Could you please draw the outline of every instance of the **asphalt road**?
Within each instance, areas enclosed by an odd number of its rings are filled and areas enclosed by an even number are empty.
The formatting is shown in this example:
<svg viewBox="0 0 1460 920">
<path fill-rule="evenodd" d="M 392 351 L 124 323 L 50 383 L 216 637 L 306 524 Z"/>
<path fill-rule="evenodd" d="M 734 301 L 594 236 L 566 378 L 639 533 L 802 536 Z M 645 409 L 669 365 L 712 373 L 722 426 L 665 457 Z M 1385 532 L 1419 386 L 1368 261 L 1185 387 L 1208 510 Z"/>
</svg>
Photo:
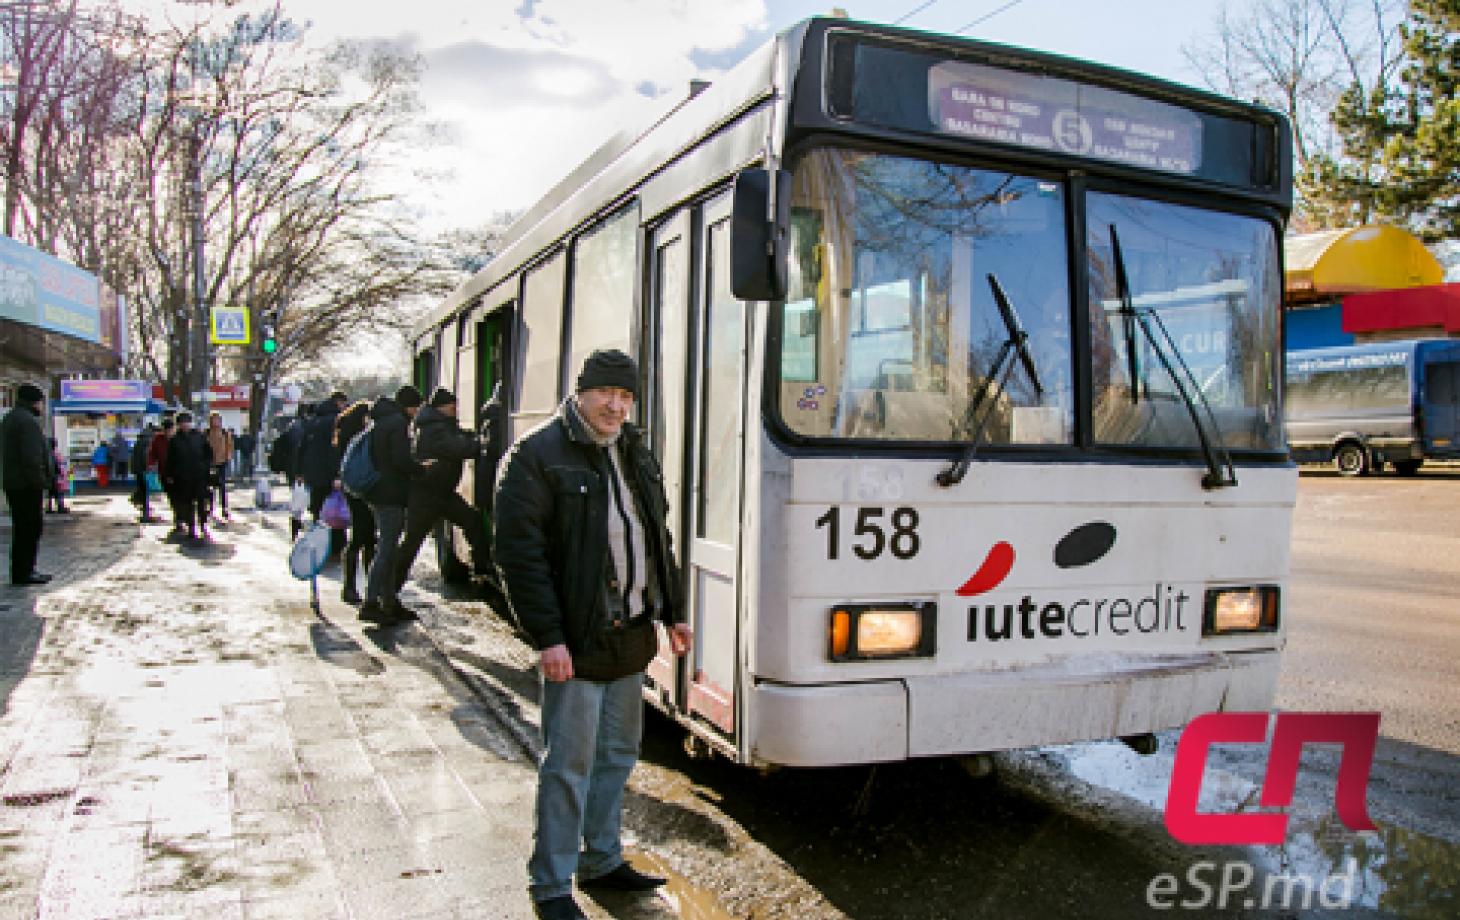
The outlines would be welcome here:
<svg viewBox="0 0 1460 920">
<path fill-rule="evenodd" d="M 1301 478 L 1293 531 L 1291 575 L 1287 607 L 1288 637 L 1277 703 L 1280 709 L 1380 711 L 1382 736 L 1460 756 L 1460 469 L 1425 470 L 1413 478 L 1390 474 L 1353 478 L 1305 470 Z"/>
</svg>

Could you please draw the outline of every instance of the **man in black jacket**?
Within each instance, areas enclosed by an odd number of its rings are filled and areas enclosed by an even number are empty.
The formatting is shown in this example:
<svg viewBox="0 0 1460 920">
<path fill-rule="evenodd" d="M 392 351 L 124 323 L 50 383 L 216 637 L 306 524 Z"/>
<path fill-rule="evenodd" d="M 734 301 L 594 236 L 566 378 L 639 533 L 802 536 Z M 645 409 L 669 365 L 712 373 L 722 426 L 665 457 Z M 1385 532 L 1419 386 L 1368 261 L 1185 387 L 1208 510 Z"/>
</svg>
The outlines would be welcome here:
<svg viewBox="0 0 1460 920">
<path fill-rule="evenodd" d="M 472 549 L 474 568 L 479 575 L 490 572 L 490 553 L 482 514 L 468 504 L 457 491 L 464 462 L 476 460 L 481 450 L 480 439 L 475 435 L 462 429 L 457 422 L 457 399 L 448 389 L 439 388 L 433 393 L 430 403 L 417 414 L 412 425 L 412 455 L 418 462 L 434 461 L 431 469 L 411 482 L 404 535 L 396 563 L 397 589 L 405 583 L 423 541 L 443 519 L 462 528 Z"/>
<path fill-rule="evenodd" d="M 193 418 L 190 412 L 181 412 L 176 419 L 176 431 L 168 445 L 162 479 L 175 497 L 180 518 L 179 526 L 186 526 L 189 539 L 197 540 L 200 528 L 203 539 L 209 539 L 207 503 L 209 484 L 213 461 L 211 449 L 202 434 L 193 427 Z"/>
<path fill-rule="evenodd" d="M 660 470 L 637 428 L 627 421 L 640 380 L 634 361 L 620 351 L 595 351 L 585 361 L 576 389 L 554 416 L 518 440 L 503 460 L 493 510 L 495 559 L 512 613 L 540 651 L 544 753 L 539 770 L 534 851 L 528 863 L 530 895 L 539 918 L 582 918 L 570 892 L 575 873 L 580 886 L 644 891 L 665 880 L 637 872 L 624 861 L 619 836 L 623 788 L 637 758 L 642 726 L 642 672 L 658 650 L 656 620 L 666 626 L 673 654 L 687 652 L 693 638 L 686 623 L 667 522 L 667 503 Z"/>
<path fill-rule="evenodd" d="M 339 487 L 339 469 L 342 447 L 337 447 L 334 442 L 335 419 L 349 401 L 343 392 L 337 391 L 316 406 L 312 417 L 304 426 L 298 442 L 295 469 L 296 477 L 302 480 L 309 490 L 309 509 L 312 520 L 318 522 L 323 504 L 331 492 Z M 345 538 L 343 529 L 331 533 L 331 554 L 336 555 L 343 549 Z"/>
<path fill-rule="evenodd" d="M 379 475 L 379 480 L 364 496 L 375 518 L 377 529 L 376 551 L 368 572 L 365 597 L 358 614 L 360 619 L 381 624 L 388 624 L 408 619 L 409 615 L 399 603 L 395 572 L 401 534 L 403 530 L 411 479 L 427 468 L 412 458 L 408 427 L 423 401 L 416 387 L 406 385 L 397 390 L 393 399 L 384 397 L 377 399 L 371 409 L 373 425 L 368 435 L 372 463 Z"/>
<path fill-rule="evenodd" d="M 15 404 L 0 423 L 0 464 L 3 468 L 3 486 L 12 517 L 11 552 L 11 584 L 19 587 L 49 583 L 51 577 L 34 571 L 43 524 L 43 504 L 48 474 L 50 452 L 38 421 L 44 399 L 44 392 L 32 384 L 23 384 L 17 389 Z"/>
</svg>

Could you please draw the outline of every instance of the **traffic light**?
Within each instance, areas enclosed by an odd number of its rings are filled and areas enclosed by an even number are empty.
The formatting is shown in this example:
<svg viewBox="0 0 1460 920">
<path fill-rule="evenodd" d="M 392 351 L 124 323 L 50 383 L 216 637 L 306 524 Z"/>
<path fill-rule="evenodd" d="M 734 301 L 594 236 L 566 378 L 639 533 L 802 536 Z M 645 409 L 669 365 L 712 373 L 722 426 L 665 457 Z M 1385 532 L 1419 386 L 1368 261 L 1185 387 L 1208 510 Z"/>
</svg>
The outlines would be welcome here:
<svg viewBox="0 0 1460 920">
<path fill-rule="evenodd" d="M 263 324 L 261 332 L 261 348 L 264 353 L 268 355 L 274 354 L 278 347 L 275 335 L 275 330 L 273 324 Z"/>
</svg>

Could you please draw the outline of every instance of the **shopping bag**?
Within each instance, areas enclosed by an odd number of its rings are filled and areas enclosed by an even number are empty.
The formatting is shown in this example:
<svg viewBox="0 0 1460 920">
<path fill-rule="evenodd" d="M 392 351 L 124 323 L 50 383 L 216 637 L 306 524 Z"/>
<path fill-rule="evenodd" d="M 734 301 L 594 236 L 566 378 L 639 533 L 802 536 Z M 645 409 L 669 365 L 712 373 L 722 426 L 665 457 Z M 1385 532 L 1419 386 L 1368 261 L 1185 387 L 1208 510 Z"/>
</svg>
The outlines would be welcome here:
<svg viewBox="0 0 1460 920">
<path fill-rule="evenodd" d="M 272 502 L 272 481 L 267 475 L 261 474 L 256 478 L 254 499 L 255 507 L 262 510 L 270 509 Z"/>
<path fill-rule="evenodd" d="M 321 523 L 317 523 L 306 529 L 296 541 L 289 555 L 289 564 L 291 573 L 296 579 L 307 580 L 316 577 L 324 567 L 330 554 L 331 546 L 331 528 Z"/>
<path fill-rule="evenodd" d="M 321 509 L 320 520 L 331 528 L 336 529 L 347 529 L 350 524 L 350 513 L 347 501 L 342 492 L 338 489 L 331 492 L 324 502 Z"/>
<path fill-rule="evenodd" d="M 160 477 L 156 470 L 149 470 L 145 473 L 146 487 L 148 492 L 154 494 L 162 492 L 162 485 Z"/>
<path fill-rule="evenodd" d="M 310 495 L 308 487 L 302 483 L 296 483 L 292 488 L 290 502 L 290 516 L 302 522 L 308 512 L 309 508 Z"/>
</svg>

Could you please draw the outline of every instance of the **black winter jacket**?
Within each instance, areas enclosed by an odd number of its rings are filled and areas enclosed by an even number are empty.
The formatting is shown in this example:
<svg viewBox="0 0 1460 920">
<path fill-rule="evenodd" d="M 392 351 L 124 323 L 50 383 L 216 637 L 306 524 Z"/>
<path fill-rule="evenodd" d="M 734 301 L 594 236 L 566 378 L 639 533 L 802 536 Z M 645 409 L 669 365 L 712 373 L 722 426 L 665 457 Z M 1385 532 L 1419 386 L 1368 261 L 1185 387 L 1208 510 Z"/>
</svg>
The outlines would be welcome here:
<svg viewBox="0 0 1460 920">
<path fill-rule="evenodd" d="M 189 497 L 206 490 L 213 461 L 212 452 L 205 437 L 196 428 L 186 431 L 178 431 L 169 442 L 165 465 L 161 475 L 171 490 Z"/>
<path fill-rule="evenodd" d="M 28 406 L 18 406 L 8 411 L 0 425 L 0 440 L 3 444 L 3 454 L 0 458 L 0 463 L 3 467 L 3 489 L 19 491 L 44 491 L 54 482 L 54 478 L 47 479 L 51 453 L 35 412 Z"/>
<path fill-rule="evenodd" d="M 338 476 L 341 450 L 336 449 L 333 438 L 336 417 L 339 413 L 339 407 L 331 400 L 327 399 L 318 404 L 313 415 L 304 426 L 298 443 L 294 474 L 303 479 L 312 491 L 323 490 L 327 491 Z"/>
<path fill-rule="evenodd" d="M 503 460 L 494 498 L 493 518 L 494 558 L 514 616 L 539 649 L 564 643 L 575 656 L 594 650 L 597 637 L 605 629 L 609 606 L 606 576 L 611 465 L 604 448 L 596 446 L 566 400 L 552 417 L 519 439 Z M 657 617 L 668 626 L 685 621 L 678 571 L 673 558 L 662 472 L 636 427 L 626 421 L 617 442 L 624 475 L 635 499 L 644 531 L 646 555 L 652 561 L 663 596 Z"/>
<path fill-rule="evenodd" d="M 455 491 L 460 480 L 464 462 L 475 459 L 480 454 L 480 442 L 477 436 L 461 428 L 456 419 L 430 406 L 424 406 L 418 412 L 412 425 L 412 457 L 417 461 L 435 461 L 428 470 L 411 482 L 410 505 L 425 506 L 443 501 Z"/>
<path fill-rule="evenodd" d="M 372 461 L 380 476 L 380 480 L 365 496 L 370 505 L 389 507 L 404 507 L 407 503 L 411 479 L 420 472 L 420 466 L 412 458 L 408 430 L 409 420 L 398 404 L 388 397 L 381 397 L 372 405 L 371 416 L 374 424 L 369 433 Z"/>
</svg>

